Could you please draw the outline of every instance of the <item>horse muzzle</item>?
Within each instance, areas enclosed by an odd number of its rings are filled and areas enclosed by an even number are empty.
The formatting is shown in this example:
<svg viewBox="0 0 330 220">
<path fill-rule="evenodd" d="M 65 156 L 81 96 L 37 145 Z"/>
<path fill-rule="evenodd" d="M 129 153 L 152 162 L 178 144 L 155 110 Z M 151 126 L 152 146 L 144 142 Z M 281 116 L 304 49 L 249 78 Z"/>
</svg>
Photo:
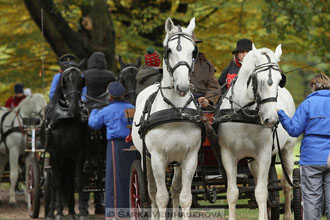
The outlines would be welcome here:
<svg viewBox="0 0 330 220">
<path fill-rule="evenodd" d="M 181 85 L 177 85 L 176 88 L 177 92 L 178 90 L 179 96 L 183 97 L 184 96 L 188 93 L 189 89 L 189 85 L 185 86 Z"/>
</svg>

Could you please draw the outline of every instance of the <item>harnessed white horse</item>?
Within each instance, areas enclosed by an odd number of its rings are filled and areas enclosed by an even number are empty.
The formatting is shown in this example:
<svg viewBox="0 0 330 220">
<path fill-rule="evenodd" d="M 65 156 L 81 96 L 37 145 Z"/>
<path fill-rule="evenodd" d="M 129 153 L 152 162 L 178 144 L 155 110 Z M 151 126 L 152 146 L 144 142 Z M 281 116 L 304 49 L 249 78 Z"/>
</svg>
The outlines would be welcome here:
<svg viewBox="0 0 330 220">
<path fill-rule="evenodd" d="M 37 116 L 41 117 L 44 112 L 44 108 L 46 104 L 45 100 L 41 94 L 32 94 L 24 99 L 15 109 L 11 110 L 4 108 L 0 108 L 0 123 L 1 127 L 0 144 L 0 181 L 2 176 L 5 166 L 9 158 L 10 172 L 10 184 L 11 184 L 9 192 L 9 205 L 16 206 L 15 190 L 15 186 L 17 182 L 18 177 L 19 167 L 18 163 L 19 157 L 24 151 L 26 141 L 23 126 L 22 118 L 36 117 Z M 1 203 L 1 197 L 0 200 Z"/>
<path fill-rule="evenodd" d="M 281 45 L 277 46 L 275 53 L 267 48 L 256 49 L 253 44 L 253 48 L 245 57 L 243 63 L 236 80 L 226 95 L 220 109 L 234 109 L 237 111 L 240 109 L 257 109 L 259 118 L 262 126 L 242 123 L 220 123 L 218 130 L 218 139 L 221 150 L 222 162 L 227 174 L 227 198 L 229 206 L 229 220 L 236 219 L 235 210 L 239 192 L 236 184 L 237 164 L 240 159 L 247 157 L 251 157 L 256 160 L 248 164 L 256 182 L 255 195 L 259 209 L 259 220 L 263 220 L 267 219 L 267 197 L 268 195 L 267 182 L 268 173 L 270 168 L 272 155 L 277 153 L 277 148 L 272 150 L 273 138 L 273 126 L 278 122 L 276 109 L 284 109 L 290 117 L 294 114 L 295 108 L 292 96 L 285 88 L 279 87 L 280 81 L 282 80 L 280 70 L 277 63 L 280 59 L 282 52 Z M 292 179 L 293 159 L 293 150 L 296 140 L 288 135 L 280 124 L 277 130 L 283 158 L 283 162 L 289 177 Z M 283 174 L 281 181 L 283 188 L 285 199 L 285 208 L 284 219 L 292 219 L 291 207 L 291 202 L 292 190 Z"/>
<path fill-rule="evenodd" d="M 188 219 L 188 215 L 192 201 L 191 185 L 197 164 L 198 151 L 201 144 L 201 129 L 194 119 L 194 117 L 197 113 L 197 108 L 189 89 L 190 88 L 189 75 L 193 69 L 194 60 L 197 53 L 197 47 L 191 37 L 191 35 L 195 27 L 195 18 L 191 19 L 190 23 L 187 28 L 182 28 L 173 24 L 172 20 L 168 18 L 165 24 L 166 35 L 163 43 L 165 51 L 163 62 L 163 78 L 160 84 L 155 84 L 150 86 L 145 89 L 138 95 L 136 109 L 133 122 L 132 135 L 134 144 L 143 156 L 143 140 L 144 138 L 147 151 L 151 154 L 151 159 L 147 159 L 145 173 L 147 169 L 148 190 L 154 212 L 158 209 L 160 215 L 160 219 L 165 219 L 164 215 L 168 204 L 169 198 L 165 182 L 166 169 L 169 163 L 176 161 L 181 165 L 176 167 L 172 184 L 173 206 L 174 210 L 178 210 L 179 204 L 182 208 L 182 211 L 184 215 L 184 219 Z M 165 115 L 171 115 L 168 119 Z M 158 121 L 165 117 L 164 121 Z M 158 122 L 153 124 L 154 119 Z M 145 125 L 147 129 L 142 129 Z M 141 137 L 139 133 L 140 128 Z"/>
</svg>

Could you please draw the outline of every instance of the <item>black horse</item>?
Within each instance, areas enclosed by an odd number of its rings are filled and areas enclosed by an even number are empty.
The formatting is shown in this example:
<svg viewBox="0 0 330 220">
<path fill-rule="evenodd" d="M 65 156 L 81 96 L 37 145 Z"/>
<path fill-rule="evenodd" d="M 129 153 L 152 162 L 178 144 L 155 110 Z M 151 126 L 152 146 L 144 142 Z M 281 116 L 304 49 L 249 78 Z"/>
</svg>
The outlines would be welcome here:
<svg viewBox="0 0 330 220">
<path fill-rule="evenodd" d="M 74 197 L 75 185 L 79 187 L 76 191 L 81 192 L 83 185 L 77 183 L 81 182 L 79 178 L 81 174 L 84 161 L 84 154 L 86 143 L 85 137 L 86 137 L 87 122 L 86 118 L 87 116 L 81 103 L 81 94 L 84 83 L 84 79 L 78 66 L 72 65 L 63 72 L 52 100 L 48 107 L 46 115 L 46 125 L 45 133 L 46 137 L 45 142 L 46 149 L 50 154 L 50 164 L 52 168 L 51 179 L 51 199 L 48 209 L 46 219 L 53 219 L 56 208 L 56 219 L 64 219 L 63 214 L 64 204 L 67 202 L 69 214 L 69 219 L 75 219 L 75 213 L 74 209 L 75 203 Z M 80 213 L 82 219 L 87 216 L 87 213 Z"/>
<path fill-rule="evenodd" d="M 135 63 L 136 64 L 124 63 L 121 57 L 120 55 L 119 57 L 119 61 L 121 70 L 120 73 L 119 77 L 120 77 L 119 81 L 123 84 L 126 89 L 125 99 L 130 103 L 134 105 L 135 105 L 136 99 L 136 75 L 138 71 L 138 69 L 141 65 L 141 57 L 138 57 Z"/>
</svg>

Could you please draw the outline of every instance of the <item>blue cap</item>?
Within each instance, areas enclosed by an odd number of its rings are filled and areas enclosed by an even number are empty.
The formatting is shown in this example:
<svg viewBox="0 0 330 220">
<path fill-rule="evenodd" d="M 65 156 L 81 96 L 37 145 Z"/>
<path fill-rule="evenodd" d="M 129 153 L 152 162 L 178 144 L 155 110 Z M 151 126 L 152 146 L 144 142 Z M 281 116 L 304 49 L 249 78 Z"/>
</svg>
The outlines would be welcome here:
<svg viewBox="0 0 330 220">
<path fill-rule="evenodd" d="M 117 98 L 118 98 L 122 97 L 125 93 L 125 89 L 123 85 L 119 82 L 111 82 L 108 87 L 108 91 L 110 95 L 111 96 Z"/>
<path fill-rule="evenodd" d="M 24 85 L 20 83 L 16 83 L 18 84 L 15 84 L 14 89 L 15 94 L 24 93 Z"/>
</svg>

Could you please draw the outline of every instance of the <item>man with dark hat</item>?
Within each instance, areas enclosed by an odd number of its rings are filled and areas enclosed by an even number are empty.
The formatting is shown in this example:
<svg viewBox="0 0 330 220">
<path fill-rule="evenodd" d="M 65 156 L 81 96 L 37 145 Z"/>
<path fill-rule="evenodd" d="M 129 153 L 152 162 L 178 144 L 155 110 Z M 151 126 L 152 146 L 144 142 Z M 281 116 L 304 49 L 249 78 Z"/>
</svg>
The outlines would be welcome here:
<svg viewBox="0 0 330 220">
<path fill-rule="evenodd" d="M 215 77 L 215 73 L 216 71 L 213 65 L 206 57 L 205 53 L 198 52 L 197 58 L 196 58 L 194 66 L 194 71 L 190 77 L 190 81 L 193 86 L 192 92 L 195 98 L 204 109 L 210 106 L 217 104 L 219 97 L 218 93 L 219 85 Z M 197 40 L 195 35 L 193 32 L 192 38 L 196 44 L 202 42 L 202 40 Z"/>
<path fill-rule="evenodd" d="M 231 81 L 235 78 L 239 71 L 241 67 L 244 58 L 247 53 L 251 50 L 252 50 L 252 41 L 248 39 L 240 39 L 237 43 L 235 50 L 232 51 L 233 57 L 228 67 L 225 68 L 222 73 L 218 80 L 219 83 L 221 87 L 222 87 L 221 92 L 222 95 L 226 93 L 231 84 Z"/>
<path fill-rule="evenodd" d="M 140 93 L 143 89 L 155 83 L 156 82 L 160 82 L 162 78 L 162 72 L 160 71 L 161 59 L 160 55 L 159 54 L 153 47 L 149 46 L 146 50 L 145 55 L 144 53 L 145 60 L 144 64 L 140 67 L 137 73 L 136 78 L 137 83 L 136 88 L 136 94 Z"/>
<path fill-rule="evenodd" d="M 108 88 L 108 90 L 110 97 L 110 104 L 102 109 L 101 110 L 95 109 L 92 110 L 90 115 L 88 124 L 93 129 L 100 129 L 104 126 L 106 126 L 108 144 L 107 142 L 106 165 L 106 179 L 105 194 L 106 202 L 105 219 L 115 219 L 119 217 L 118 212 L 129 209 L 129 186 L 130 168 L 132 163 L 136 158 L 135 152 L 122 151 L 125 149 L 129 149 L 133 142 L 126 143 L 125 138 L 131 133 L 127 126 L 131 123 L 126 119 L 125 114 L 126 109 L 131 109 L 135 107 L 122 99 L 125 93 L 125 88 L 120 82 L 111 82 Z"/>
<path fill-rule="evenodd" d="M 6 107 L 10 109 L 14 109 L 17 105 L 18 106 L 21 101 L 26 97 L 24 94 L 24 85 L 20 83 L 16 83 L 18 84 L 15 84 L 14 89 L 15 95 L 13 96 L 8 98 L 5 104 L 5 108 Z"/>
</svg>

